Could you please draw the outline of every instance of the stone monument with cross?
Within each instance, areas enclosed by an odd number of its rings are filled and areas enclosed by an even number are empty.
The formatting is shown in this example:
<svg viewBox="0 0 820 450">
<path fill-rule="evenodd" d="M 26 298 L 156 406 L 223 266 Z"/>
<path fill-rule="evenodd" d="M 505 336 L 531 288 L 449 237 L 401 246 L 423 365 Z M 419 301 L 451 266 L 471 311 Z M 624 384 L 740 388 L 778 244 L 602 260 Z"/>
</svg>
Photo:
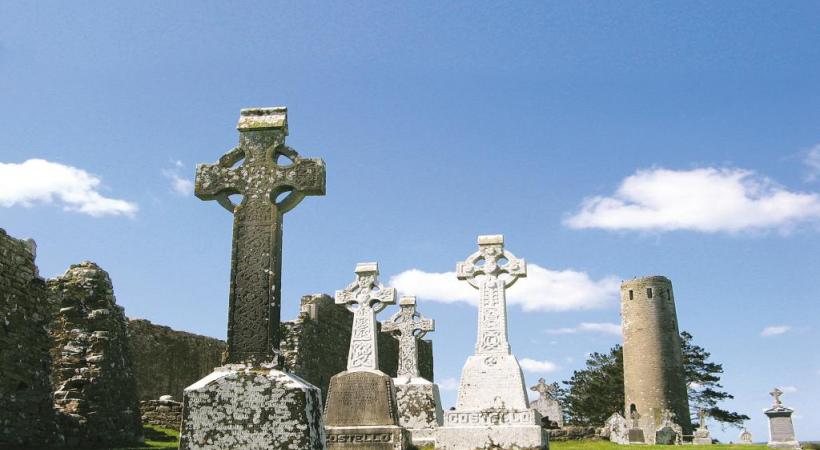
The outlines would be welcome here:
<svg viewBox="0 0 820 450">
<path fill-rule="evenodd" d="M 388 305 L 396 302 L 396 290 L 378 284 L 378 263 L 359 263 L 355 269 L 356 279 L 344 289 L 336 292 L 335 302 L 345 306 L 354 313 L 347 366 L 347 370 L 333 376 L 330 381 L 325 412 L 325 425 L 328 449 L 395 450 L 403 450 L 409 446 L 409 434 L 406 429 L 400 426 L 397 408 L 395 387 L 391 377 L 379 370 L 378 351 L 378 332 L 376 315 Z"/>
<path fill-rule="evenodd" d="M 413 445 L 422 446 L 435 444 L 435 431 L 442 424 L 443 416 L 438 386 L 420 376 L 418 365 L 418 340 L 435 329 L 434 321 L 423 317 L 416 309 L 416 297 L 402 297 L 399 302 L 400 309 L 388 320 L 382 323 L 382 331 L 391 333 L 399 342 L 397 377 L 393 380 L 395 384 L 400 425 L 408 429 Z"/>
<path fill-rule="evenodd" d="M 554 384 L 547 384 L 544 378 L 540 378 L 535 386 L 530 387 L 530 390 L 537 392 L 540 395 L 538 399 L 530 403 L 530 407 L 539 411 L 542 417 L 542 421 L 550 428 L 563 428 L 563 412 L 561 407 L 556 398 L 557 386 Z"/>
<path fill-rule="evenodd" d="M 769 436 L 768 447 L 784 449 L 800 449 L 801 445 L 796 438 L 792 417 L 794 410 L 783 405 L 781 398 L 784 392 L 776 386 L 770 394 L 773 398 L 774 402 L 772 406 L 764 411 L 769 421 Z"/>
<path fill-rule="evenodd" d="M 698 445 L 712 445 L 712 440 L 711 435 L 706 420 L 708 416 L 707 412 L 703 409 L 699 409 L 697 414 L 698 416 L 698 428 L 694 430 L 693 437 L 693 444 Z"/>
<path fill-rule="evenodd" d="M 221 157 L 216 165 L 201 164 L 197 167 L 195 193 L 201 200 L 216 200 L 233 215 L 233 227 L 228 322 L 228 344 L 224 364 L 209 375 L 185 389 L 183 397 L 183 414 L 180 442 L 181 450 L 214 450 L 231 448 L 258 449 L 282 448 L 323 449 L 325 438 L 321 410 L 321 391 L 298 377 L 285 371 L 279 350 L 280 338 L 279 333 L 281 298 L 282 240 L 283 215 L 292 209 L 307 195 L 325 195 L 325 168 L 322 159 L 302 159 L 295 150 L 285 145 L 288 128 L 286 107 L 245 109 L 241 111 L 238 125 L 239 145 Z M 241 201 L 234 203 L 229 196 L 241 195 Z M 289 160 L 287 164 L 280 164 L 279 158 Z"/>
<path fill-rule="evenodd" d="M 739 444 L 744 445 L 749 445 L 753 443 L 753 439 L 752 435 L 745 426 L 743 428 L 739 436 L 739 440 L 740 440 Z"/>
<path fill-rule="evenodd" d="M 444 414 L 444 424 L 437 432 L 437 448 L 444 450 L 483 448 L 494 447 L 527 450 L 548 448 L 548 433 L 541 426 L 541 414 L 530 407 L 520 365 L 511 351 L 508 339 L 505 291 L 520 278 L 526 276 L 526 264 L 504 248 L 504 240 L 502 235 L 478 236 L 478 251 L 469 256 L 465 261 L 457 264 L 457 278 L 465 281 L 479 291 L 478 324 L 475 354 L 469 357 L 463 368 L 456 408 Z"/>
</svg>

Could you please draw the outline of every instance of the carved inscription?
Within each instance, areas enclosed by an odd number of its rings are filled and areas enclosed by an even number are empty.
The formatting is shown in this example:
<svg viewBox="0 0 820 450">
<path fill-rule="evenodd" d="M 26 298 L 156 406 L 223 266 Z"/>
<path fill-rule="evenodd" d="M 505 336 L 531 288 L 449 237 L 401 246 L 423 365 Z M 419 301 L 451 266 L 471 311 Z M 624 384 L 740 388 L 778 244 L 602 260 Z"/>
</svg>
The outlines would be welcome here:
<svg viewBox="0 0 820 450">
<path fill-rule="evenodd" d="M 327 437 L 327 442 L 342 443 L 364 443 L 368 442 L 387 443 L 393 442 L 393 433 L 365 433 L 347 434 L 349 433 L 334 434 L 331 432 Z"/>
<path fill-rule="evenodd" d="M 500 411 L 458 412 L 445 412 L 445 426 L 463 425 L 486 426 L 504 424 L 525 424 L 530 425 L 535 424 L 535 419 L 533 411 Z"/>
<path fill-rule="evenodd" d="M 777 441 L 791 441 L 795 439 L 792 419 L 788 417 L 774 417 L 770 419 L 770 425 L 772 440 Z"/>
</svg>

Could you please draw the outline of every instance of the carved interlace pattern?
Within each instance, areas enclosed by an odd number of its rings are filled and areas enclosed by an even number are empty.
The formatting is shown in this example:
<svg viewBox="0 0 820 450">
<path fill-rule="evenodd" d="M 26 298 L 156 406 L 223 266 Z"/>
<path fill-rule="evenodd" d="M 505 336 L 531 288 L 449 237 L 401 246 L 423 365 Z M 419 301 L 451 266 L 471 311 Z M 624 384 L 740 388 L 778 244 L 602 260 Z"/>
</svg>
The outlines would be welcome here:
<svg viewBox="0 0 820 450">
<path fill-rule="evenodd" d="M 459 279 L 467 281 L 471 286 L 479 290 L 479 316 L 478 337 L 476 347 L 476 354 L 510 353 L 510 346 L 508 340 L 505 290 L 512 285 L 520 278 L 526 276 L 526 264 L 523 259 L 519 259 L 503 248 L 503 244 L 481 244 L 478 252 L 471 255 L 463 262 L 457 264 L 457 275 Z M 507 263 L 499 264 L 500 259 L 506 259 Z"/>
<path fill-rule="evenodd" d="M 396 293 L 395 288 L 386 288 L 377 283 L 377 271 L 357 272 L 357 279 L 343 290 L 335 292 L 335 304 L 343 304 L 354 313 L 350 347 L 347 367 L 347 371 L 378 370 L 378 351 L 376 329 L 376 314 L 381 311 L 389 304 L 395 303 Z"/>
<path fill-rule="evenodd" d="M 234 215 L 230 298 L 229 309 L 227 363 L 272 361 L 278 349 L 281 299 L 281 281 L 282 230 L 283 214 L 293 208 L 307 195 L 325 195 L 325 168 L 322 159 L 301 159 L 297 152 L 284 145 L 285 132 L 280 129 L 260 131 L 244 131 L 240 133 L 240 145 L 222 156 L 217 164 L 198 164 L 196 178 L 196 195 L 202 200 L 216 200 Z M 278 156 L 285 156 L 293 162 L 290 166 L 280 166 L 275 162 Z M 241 203 L 235 204 L 228 197 L 234 194 L 242 195 Z M 276 197 L 286 191 L 292 191 L 283 201 L 276 202 Z M 241 166 L 232 167 L 241 161 Z"/>
<path fill-rule="evenodd" d="M 399 341 L 399 362 L 397 373 L 398 378 L 407 377 L 411 378 L 419 377 L 417 340 L 423 338 L 427 332 L 434 331 L 434 320 L 425 318 L 416 311 L 416 305 L 402 305 L 400 311 L 394 314 L 389 320 L 382 323 L 382 330 L 392 332 L 394 337 Z"/>
</svg>

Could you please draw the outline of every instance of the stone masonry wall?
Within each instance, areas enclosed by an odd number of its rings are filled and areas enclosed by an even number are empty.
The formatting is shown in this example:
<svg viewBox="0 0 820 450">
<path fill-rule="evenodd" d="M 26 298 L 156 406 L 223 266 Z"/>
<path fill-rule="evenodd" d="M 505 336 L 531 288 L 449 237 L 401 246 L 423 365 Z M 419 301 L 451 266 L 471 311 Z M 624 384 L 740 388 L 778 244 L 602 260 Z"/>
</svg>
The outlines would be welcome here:
<svg viewBox="0 0 820 450">
<path fill-rule="evenodd" d="M 64 275 L 48 282 L 51 300 L 59 310 L 54 319 L 51 333 L 55 343 L 52 352 L 54 367 L 52 376 L 55 404 L 64 415 L 62 427 L 67 443 L 72 446 L 82 444 L 85 449 L 135 443 L 143 438 L 136 392 L 136 383 L 127 344 L 126 320 L 123 309 L 116 304 L 109 275 L 94 263 L 85 262 L 70 267 Z"/>
<path fill-rule="evenodd" d="M 170 395 L 176 400 L 181 400 L 183 389 L 212 372 L 214 368 L 221 364 L 222 355 L 226 348 L 225 342 L 218 339 L 175 330 L 168 327 L 154 324 L 147 320 L 139 319 L 130 319 L 128 323 L 128 345 L 136 379 L 137 395 L 140 400 L 149 400 L 156 399 L 164 395 Z"/>
<path fill-rule="evenodd" d="M 300 313 L 295 320 L 282 322 L 281 327 L 282 336 L 281 349 L 285 357 L 286 364 L 293 372 L 321 389 L 324 402 L 331 377 L 346 369 L 352 323 L 352 313 L 343 306 L 335 304 L 333 298 L 325 294 L 302 296 Z M 379 365 L 381 370 L 395 378 L 398 362 L 398 341 L 386 333 L 379 333 Z M 419 347 L 419 366 L 422 377 L 433 380 L 432 342 L 421 339 Z"/>
<path fill-rule="evenodd" d="M 621 306 L 623 337 L 625 401 L 625 413 L 628 418 L 632 404 L 640 415 L 640 420 L 647 436 L 654 442 L 655 425 L 660 423 L 662 410 L 667 409 L 676 414 L 676 422 L 686 430 L 691 430 L 687 392 L 682 360 L 681 345 L 671 281 L 664 276 L 650 276 L 623 282 L 621 286 Z"/>
<path fill-rule="evenodd" d="M 0 228 L 0 448 L 26 447 L 33 448 L 44 448 L 61 443 L 62 437 L 58 431 L 49 377 L 51 364 L 49 353 L 51 342 L 47 329 L 51 313 L 47 298 L 44 280 L 39 277 L 35 262 L 35 245 L 33 241 L 20 241 L 9 236 Z"/>
</svg>

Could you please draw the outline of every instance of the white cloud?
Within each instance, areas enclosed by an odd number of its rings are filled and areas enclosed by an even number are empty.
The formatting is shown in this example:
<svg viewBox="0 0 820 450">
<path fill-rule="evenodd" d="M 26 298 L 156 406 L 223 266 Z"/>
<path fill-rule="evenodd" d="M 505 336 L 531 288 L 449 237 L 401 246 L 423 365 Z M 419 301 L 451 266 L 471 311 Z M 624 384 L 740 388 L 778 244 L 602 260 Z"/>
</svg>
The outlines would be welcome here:
<svg viewBox="0 0 820 450">
<path fill-rule="evenodd" d="M 820 143 L 806 152 L 806 154 L 803 161 L 808 170 L 808 173 L 806 177 L 806 180 L 811 182 L 820 179 Z"/>
<path fill-rule="evenodd" d="M 64 210 L 78 212 L 97 217 L 108 215 L 119 215 L 134 216 L 139 207 L 134 203 L 123 200 L 105 197 L 99 193 L 101 179 L 81 169 L 40 159 L 30 159 L 22 163 L 0 163 L 0 206 L 7 207 L 17 206 L 31 207 L 37 204 L 61 204 Z"/>
<path fill-rule="evenodd" d="M 618 301 L 620 281 L 617 277 L 610 276 L 595 280 L 591 279 L 587 273 L 570 270 L 555 271 L 543 268 L 535 264 L 528 264 L 528 277 L 519 280 L 506 294 L 508 303 L 520 305 L 524 311 L 559 311 L 601 308 Z M 415 295 L 423 299 L 447 303 L 462 302 L 477 306 L 479 293 L 465 282 L 457 279 L 455 272 L 435 273 L 426 272 L 416 269 L 410 269 L 390 278 L 390 284 L 406 295 Z"/>
<path fill-rule="evenodd" d="M 642 230 L 651 231 L 690 230 L 712 233 L 772 229 L 786 230 L 800 223 L 820 221 L 820 196 L 816 193 L 791 192 L 767 178 L 748 170 L 732 168 L 704 168 L 680 171 L 655 168 L 639 171 L 623 180 L 613 196 L 597 196 L 585 199 L 578 212 L 564 220 L 565 225 L 575 229 L 596 228 L 611 230 Z"/>
<path fill-rule="evenodd" d="M 452 377 L 449 377 L 442 380 L 437 383 L 440 389 L 444 391 L 457 391 L 459 387 L 460 381 Z"/>
<path fill-rule="evenodd" d="M 528 358 L 524 358 L 519 361 L 521 368 L 525 371 L 535 373 L 548 373 L 553 372 L 559 369 L 558 365 L 550 361 L 546 360 L 540 361 Z"/>
<path fill-rule="evenodd" d="M 791 385 L 787 386 L 783 386 L 778 388 L 784 393 L 795 393 L 798 391 L 797 387 L 793 386 L 794 385 Z"/>
<path fill-rule="evenodd" d="M 763 329 L 760 335 L 766 337 L 770 336 L 774 336 L 783 334 L 791 330 L 793 327 L 786 325 L 775 325 L 771 326 L 768 326 Z"/>
<path fill-rule="evenodd" d="M 184 168 L 182 161 L 177 160 L 173 162 L 175 168 L 171 169 L 164 169 L 162 173 L 171 183 L 171 189 L 176 193 L 183 196 L 189 196 L 193 194 L 194 190 L 194 184 L 192 180 L 186 177 L 180 176 L 180 170 Z"/>
<path fill-rule="evenodd" d="M 549 334 L 573 334 L 581 332 L 593 332 L 621 336 L 621 327 L 619 324 L 611 323 L 596 323 L 584 322 L 575 327 L 568 327 L 544 330 Z"/>
</svg>

